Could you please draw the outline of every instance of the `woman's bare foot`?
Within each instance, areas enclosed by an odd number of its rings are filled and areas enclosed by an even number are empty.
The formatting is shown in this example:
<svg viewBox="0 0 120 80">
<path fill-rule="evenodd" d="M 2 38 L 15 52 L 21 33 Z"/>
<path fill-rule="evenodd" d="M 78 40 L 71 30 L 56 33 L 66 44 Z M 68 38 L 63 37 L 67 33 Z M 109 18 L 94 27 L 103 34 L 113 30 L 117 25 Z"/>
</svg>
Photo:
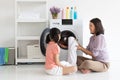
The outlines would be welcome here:
<svg viewBox="0 0 120 80">
<path fill-rule="evenodd" d="M 92 71 L 88 69 L 81 69 L 80 71 L 84 74 L 90 73 Z"/>
</svg>

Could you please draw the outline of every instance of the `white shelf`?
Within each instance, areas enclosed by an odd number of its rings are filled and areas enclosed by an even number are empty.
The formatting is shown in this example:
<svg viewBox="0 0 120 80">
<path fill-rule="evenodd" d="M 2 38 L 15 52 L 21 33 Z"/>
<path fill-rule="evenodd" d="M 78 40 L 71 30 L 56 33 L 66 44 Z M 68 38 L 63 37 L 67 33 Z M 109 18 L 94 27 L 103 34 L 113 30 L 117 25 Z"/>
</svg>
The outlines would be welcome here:
<svg viewBox="0 0 120 80">
<path fill-rule="evenodd" d="M 17 59 L 18 64 L 19 63 L 23 63 L 34 62 L 45 62 L 45 59 L 32 59 L 20 58 L 22 59 Z"/>
<path fill-rule="evenodd" d="M 19 19 L 21 18 L 17 19 L 16 23 L 17 22 L 47 22 L 47 19 L 26 19 L 28 18 L 24 19 Z"/>
<path fill-rule="evenodd" d="M 15 0 L 18 2 L 46 2 L 46 0 Z"/>
<path fill-rule="evenodd" d="M 15 0 L 15 40 L 16 38 L 15 43 L 15 54 L 16 64 L 21 63 L 34 62 L 32 63 L 37 62 L 45 62 L 45 56 L 42 55 L 42 53 L 40 53 L 40 59 L 36 58 L 38 59 L 28 59 L 27 51 L 27 47 L 29 43 L 31 45 L 35 44 L 39 44 L 40 36 L 38 35 L 41 35 L 42 31 L 46 28 L 48 20 L 47 4 L 47 0 Z"/>
<path fill-rule="evenodd" d="M 40 38 L 40 36 L 19 36 L 18 35 L 17 40 L 39 40 Z"/>
</svg>

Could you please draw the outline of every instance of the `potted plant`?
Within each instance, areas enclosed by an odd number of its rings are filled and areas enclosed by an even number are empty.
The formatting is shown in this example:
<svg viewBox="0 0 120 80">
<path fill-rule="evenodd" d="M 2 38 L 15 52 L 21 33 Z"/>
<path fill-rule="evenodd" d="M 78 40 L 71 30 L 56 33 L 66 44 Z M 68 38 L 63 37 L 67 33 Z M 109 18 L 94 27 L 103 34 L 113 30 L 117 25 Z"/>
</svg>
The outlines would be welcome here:
<svg viewBox="0 0 120 80">
<path fill-rule="evenodd" d="M 55 7 L 51 7 L 53 8 L 50 8 L 50 13 L 51 11 L 52 17 L 53 19 L 57 19 L 58 15 L 59 12 L 60 14 L 60 8 Z"/>
</svg>

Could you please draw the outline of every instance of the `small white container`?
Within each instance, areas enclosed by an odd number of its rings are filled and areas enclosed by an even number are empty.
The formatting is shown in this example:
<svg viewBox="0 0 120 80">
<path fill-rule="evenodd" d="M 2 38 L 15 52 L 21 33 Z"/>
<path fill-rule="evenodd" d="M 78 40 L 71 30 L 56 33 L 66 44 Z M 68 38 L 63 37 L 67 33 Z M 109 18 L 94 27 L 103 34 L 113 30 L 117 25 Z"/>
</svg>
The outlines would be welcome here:
<svg viewBox="0 0 120 80">
<path fill-rule="evenodd" d="M 40 49 L 39 45 L 35 44 L 36 45 L 28 45 L 27 48 L 27 58 L 30 59 L 40 59 L 40 53 L 41 55 L 40 50 Z"/>
</svg>

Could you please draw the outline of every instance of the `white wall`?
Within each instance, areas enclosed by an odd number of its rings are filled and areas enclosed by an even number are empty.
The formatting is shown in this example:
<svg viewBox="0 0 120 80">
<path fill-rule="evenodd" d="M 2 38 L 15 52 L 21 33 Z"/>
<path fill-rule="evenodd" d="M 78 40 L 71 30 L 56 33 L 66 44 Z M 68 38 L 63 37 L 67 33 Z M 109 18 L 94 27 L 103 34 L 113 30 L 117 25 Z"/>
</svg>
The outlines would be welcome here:
<svg viewBox="0 0 120 80">
<path fill-rule="evenodd" d="M 110 60 L 120 60 L 119 55 L 120 57 L 119 49 L 120 51 L 119 47 L 120 43 L 119 33 L 120 35 L 120 27 L 119 29 L 120 25 L 120 5 L 119 0 L 113 0 L 115 1 L 111 0 L 81 0 L 80 7 L 81 7 L 81 11 L 83 18 L 83 30 L 84 28 L 83 32 L 84 36 L 83 38 L 84 38 L 83 40 L 85 48 L 88 43 L 90 35 L 88 34 L 90 33 L 89 30 L 89 20 L 95 17 L 97 17 L 101 19 L 104 27 L 105 29 L 105 35 L 107 43 L 108 50 L 110 55 Z"/>
<path fill-rule="evenodd" d="M 82 17 L 83 21 L 83 37 L 84 47 L 86 47 L 88 43 L 90 35 L 89 28 L 89 20 L 95 17 L 97 17 L 101 19 L 103 23 L 103 25 L 105 29 L 105 34 L 107 42 L 108 50 L 110 55 L 110 59 L 113 60 L 120 60 L 119 56 L 120 56 L 119 50 L 120 40 L 119 36 L 120 32 L 119 30 L 120 24 L 120 6 L 119 0 L 87 0 L 78 0 L 78 1 L 77 6 L 78 4 L 79 8 L 78 10 L 80 14 L 79 17 Z M 14 0 L 0 0 L 0 32 L 0 47 L 10 47 L 14 46 Z M 55 1 L 59 1 L 59 0 L 52 0 L 55 4 L 57 2 Z M 61 8 L 62 6 L 62 2 L 61 3 Z M 63 0 L 62 0 L 61 1 L 65 1 Z M 67 0 L 69 1 L 71 0 Z M 63 3 L 64 5 L 64 2 Z"/>
<path fill-rule="evenodd" d="M 0 0 L 0 47 L 13 47 L 14 45 L 14 40 L 15 42 L 14 37 L 14 0 Z"/>
</svg>

